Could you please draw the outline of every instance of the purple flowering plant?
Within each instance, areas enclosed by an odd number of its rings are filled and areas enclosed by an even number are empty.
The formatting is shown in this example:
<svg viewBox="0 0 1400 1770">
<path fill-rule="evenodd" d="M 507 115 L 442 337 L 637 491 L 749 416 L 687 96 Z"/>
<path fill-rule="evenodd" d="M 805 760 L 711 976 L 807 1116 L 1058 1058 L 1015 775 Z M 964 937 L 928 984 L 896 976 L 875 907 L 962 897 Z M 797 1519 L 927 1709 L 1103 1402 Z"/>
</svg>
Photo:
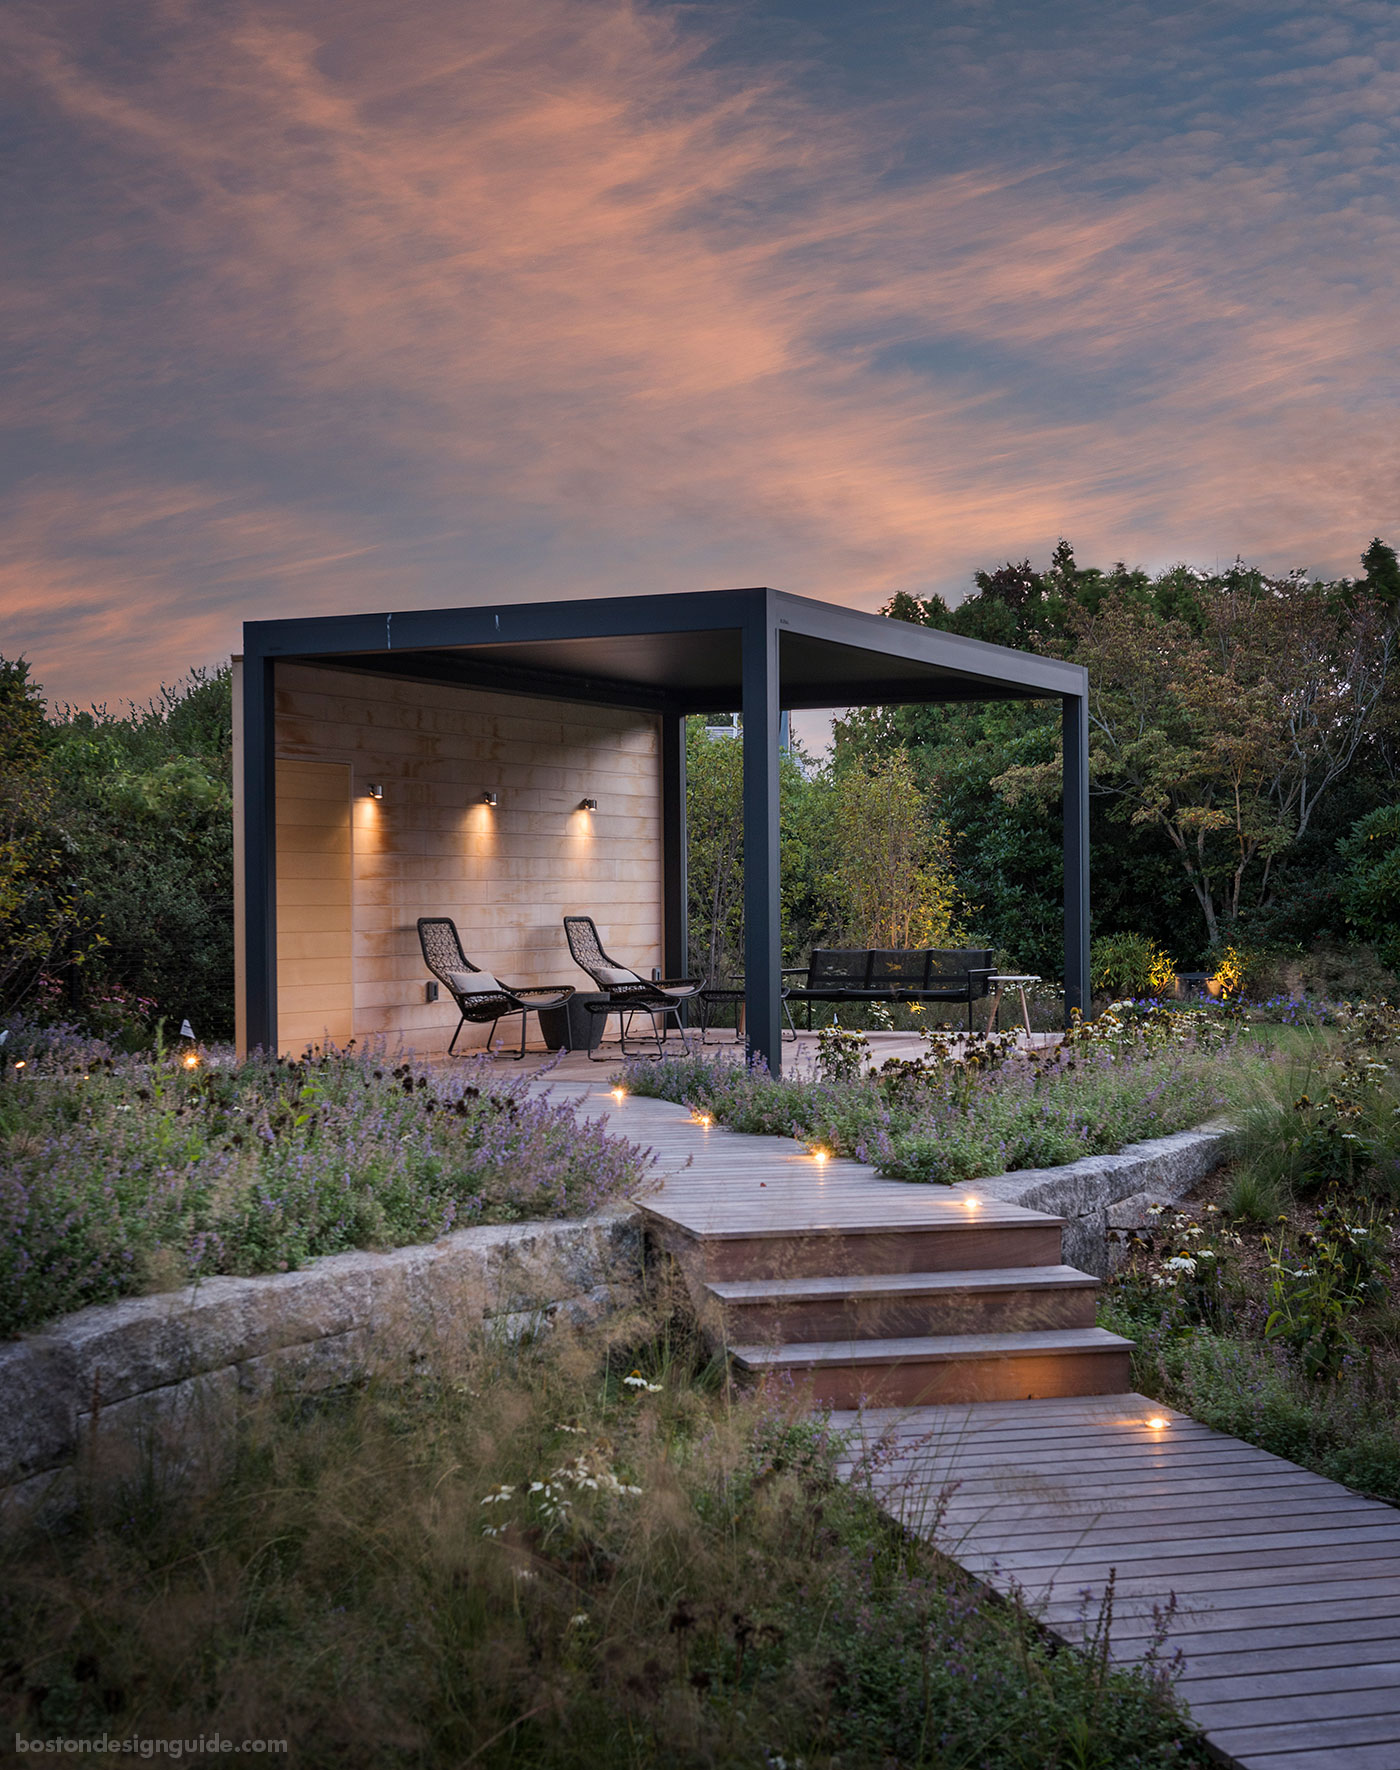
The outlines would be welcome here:
<svg viewBox="0 0 1400 1770">
<path fill-rule="evenodd" d="M 61 1032 L 23 1043 L 24 1058 L 6 1052 L 0 1091 L 0 1335 L 13 1335 L 67 1310 L 216 1273 L 247 1274 L 291 1269 L 320 1254 L 430 1242 L 469 1225 L 588 1215 L 625 1196 L 643 1182 L 649 1153 L 579 1116 L 574 1106 L 532 1094 L 522 1077 L 499 1078 L 485 1058 L 438 1071 L 356 1050 L 317 1049 L 296 1060 L 259 1055 L 243 1062 L 221 1052 L 128 1056 Z"/>
</svg>

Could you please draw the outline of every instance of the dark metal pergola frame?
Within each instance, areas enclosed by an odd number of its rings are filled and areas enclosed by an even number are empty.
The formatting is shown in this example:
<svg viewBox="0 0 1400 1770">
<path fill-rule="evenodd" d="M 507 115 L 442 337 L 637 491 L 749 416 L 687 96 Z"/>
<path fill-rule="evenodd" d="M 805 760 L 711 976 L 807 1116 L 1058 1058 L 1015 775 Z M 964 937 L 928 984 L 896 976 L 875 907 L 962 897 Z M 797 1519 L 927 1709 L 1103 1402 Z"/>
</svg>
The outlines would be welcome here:
<svg viewBox="0 0 1400 1770">
<path fill-rule="evenodd" d="M 246 1014 L 249 1048 L 276 1046 L 275 668 L 293 662 L 554 699 L 601 703 L 656 713 L 661 721 L 663 922 L 665 971 L 681 976 L 688 962 L 684 717 L 738 706 L 742 710 L 747 1048 L 777 1072 L 781 1062 L 781 944 L 779 854 L 779 722 L 782 709 L 1009 699 L 1060 699 L 1063 727 L 1065 1014 L 1087 1010 L 1089 995 L 1088 783 L 1087 672 L 1080 666 L 765 588 L 253 622 L 244 624 L 243 721 Z"/>
</svg>

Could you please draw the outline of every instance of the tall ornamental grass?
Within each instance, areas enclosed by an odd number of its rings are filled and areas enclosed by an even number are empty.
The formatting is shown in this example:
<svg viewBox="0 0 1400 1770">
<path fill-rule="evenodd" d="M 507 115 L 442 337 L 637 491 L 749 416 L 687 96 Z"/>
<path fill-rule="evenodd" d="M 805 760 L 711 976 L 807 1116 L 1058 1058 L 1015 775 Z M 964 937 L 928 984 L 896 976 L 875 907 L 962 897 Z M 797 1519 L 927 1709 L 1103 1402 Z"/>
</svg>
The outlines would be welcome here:
<svg viewBox="0 0 1400 1770">
<path fill-rule="evenodd" d="M 101 1735 L 287 1741 L 286 1761 L 308 1770 L 350 1764 L 422 1770 L 773 1770 L 954 1770 L 1160 1770 L 1209 1762 L 1173 1697 L 1163 1655 L 1131 1670 L 1111 1666 L 1102 1616 L 1091 1616 L 1088 1652 L 1052 1651 L 1024 1611 L 991 1599 L 928 1544 L 892 1525 L 860 1479 L 838 1479 L 842 1441 L 785 1394 L 734 1394 L 683 1326 L 639 1312 L 591 1332 L 509 1347 L 480 1337 L 321 1403 L 271 1399 L 170 1461 L 155 1442 L 127 1463 L 100 1448 L 81 1470 L 78 1514 L 67 1526 L 0 1531 L 0 1726 L 7 1740 Z"/>
<path fill-rule="evenodd" d="M 95 1043 L 57 1039 L 19 1060 L 7 1054 L 0 1090 L 0 1337 L 80 1306 L 222 1273 L 249 1274 L 288 1270 L 318 1255 L 427 1242 L 470 1225 L 588 1215 L 637 1187 L 651 1158 L 646 1152 L 578 1116 L 574 1106 L 531 1096 L 520 1077 L 501 1077 L 485 1059 L 431 1072 L 407 1062 L 394 1066 L 365 1053 L 328 1051 L 298 1061 L 209 1055 L 187 1069 L 180 1054 L 117 1058 Z"/>
<path fill-rule="evenodd" d="M 1244 1098 L 1235 1145 L 1244 1173 L 1263 1196 L 1285 1202 L 1294 1197 L 1310 1198 L 1333 1186 L 1400 1203 L 1400 1010 L 1387 1004 L 1339 1005 L 1329 1029 L 1298 1035 L 1272 1069 L 1260 1073 Z"/>
</svg>

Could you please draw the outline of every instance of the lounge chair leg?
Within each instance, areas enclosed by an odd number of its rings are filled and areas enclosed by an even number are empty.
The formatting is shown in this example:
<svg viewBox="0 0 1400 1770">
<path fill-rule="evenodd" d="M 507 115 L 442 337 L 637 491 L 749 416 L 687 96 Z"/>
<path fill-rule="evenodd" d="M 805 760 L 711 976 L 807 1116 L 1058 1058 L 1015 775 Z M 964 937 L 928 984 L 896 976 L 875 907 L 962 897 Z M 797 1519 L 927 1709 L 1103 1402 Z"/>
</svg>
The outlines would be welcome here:
<svg viewBox="0 0 1400 1770">
<path fill-rule="evenodd" d="M 516 1061 L 522 1060 L 526 1053 L 526 1037 L 528 1009 L 521 1009 L 521 1027 L 520 1050 L 515 1056 Z"/>
<path fill-rule="evenodd" d="M 451 1055 L 455 1049 L 457 1039 L 463 1027 L 467 1024 L 465 1016 L 462 1016 L 450 1042 L 448 1054 Z"/>
</svg>

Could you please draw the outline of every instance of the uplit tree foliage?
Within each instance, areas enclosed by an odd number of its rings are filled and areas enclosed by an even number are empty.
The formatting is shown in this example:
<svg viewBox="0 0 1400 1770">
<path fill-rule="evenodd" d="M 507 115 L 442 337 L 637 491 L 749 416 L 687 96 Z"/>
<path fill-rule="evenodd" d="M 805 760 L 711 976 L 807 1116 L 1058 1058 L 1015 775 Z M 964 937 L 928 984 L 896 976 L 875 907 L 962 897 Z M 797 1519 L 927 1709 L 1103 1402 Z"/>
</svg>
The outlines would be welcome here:
<svg viewBox="0 0 1400 1770">
<path fill-rule="evenodd" d="M 910 758 L 903 750 L 872 758 L 851 757 L 843 767 L 839 743 L 834 777 L 825 786 L 822 848 L 827 864 L 824 886 L 834 932 L 849 945 L 901 949 L 951 946 L 961 937 L 962 901 L 954 877 L 948 828 L 919 784 Z"/>
</svg>

